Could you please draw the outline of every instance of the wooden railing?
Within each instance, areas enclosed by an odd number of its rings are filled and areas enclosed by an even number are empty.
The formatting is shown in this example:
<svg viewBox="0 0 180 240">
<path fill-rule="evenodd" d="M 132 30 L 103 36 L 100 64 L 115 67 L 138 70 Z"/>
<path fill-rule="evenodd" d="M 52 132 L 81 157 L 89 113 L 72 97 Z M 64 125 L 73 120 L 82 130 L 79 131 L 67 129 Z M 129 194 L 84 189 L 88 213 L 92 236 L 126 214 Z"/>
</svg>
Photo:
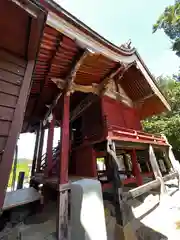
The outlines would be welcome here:
<svg viewBox="0 0 180 240">
<path fill-rule="evenodd" d="M 44 171 L 47 165 L 47 153 L 46 153 L 42 155 L 41 160 L 41 164 L 40 171 Z M 54 163 L 56 162 L 58 156 L 57 156 L 59 152 L 59 145 L 55 147 L 54 147 L 52 151 L 53 157 L 52 156 L 53 162 Z M 54 164 L 53 165 L 52 167 L 54 167 L 55 164 Z"/>
<path fill-rule="evenodd" d="M 165 138 L 164 139 L 161 135 L 155 134 L 146 133 L 144 132 L 125 128 L 112 125 L 111 126 L 108 130 L 108 136 L 113 139 L 118 140 L 118 139 L 123 141 L 132 141 L 146 143 L 164 145 L 168 145 Z"/>
</svg>

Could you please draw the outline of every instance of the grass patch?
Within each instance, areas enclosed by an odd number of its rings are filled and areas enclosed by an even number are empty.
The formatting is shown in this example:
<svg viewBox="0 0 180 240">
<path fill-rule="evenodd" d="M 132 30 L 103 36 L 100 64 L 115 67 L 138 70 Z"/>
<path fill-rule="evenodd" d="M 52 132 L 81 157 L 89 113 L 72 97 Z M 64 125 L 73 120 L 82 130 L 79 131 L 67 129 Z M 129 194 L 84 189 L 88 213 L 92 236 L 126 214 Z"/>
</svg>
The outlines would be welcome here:
<svg viewBox="0 0 180 240">
<path fill-rule="evenodd" d="M 28 178 L 29 176 L 29 166 L 28 168 L 29 161 L 24 161 L 26 162 L 20 162 L 17 164 L 16 177 L 16 182 L 18 179 L 19 172 L 25 172 L 25 178 Z M 13 171 L 13 166 L 12 168 L 9 179 L 8 186 L 9 187 L 11 187 L 12 183 Z"/>
</svg>

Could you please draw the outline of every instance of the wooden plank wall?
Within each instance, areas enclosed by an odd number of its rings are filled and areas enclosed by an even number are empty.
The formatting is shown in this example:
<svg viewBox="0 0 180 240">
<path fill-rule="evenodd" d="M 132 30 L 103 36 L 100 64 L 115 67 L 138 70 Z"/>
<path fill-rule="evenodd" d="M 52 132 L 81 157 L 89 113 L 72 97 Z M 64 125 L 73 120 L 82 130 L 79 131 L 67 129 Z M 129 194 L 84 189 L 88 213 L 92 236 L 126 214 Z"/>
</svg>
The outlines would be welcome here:
<svg viewBox="0 0 180 240">
<path fill-rule="evenodd" d="M 92 146 L 86 146 L 73 150 L 72 155 L 72 160 L 75 168 L 73 174 L 77 176 L 93 177 L 97 177 L 96 162 L 96 154 Z M 83 166 L 85 167 L 82 167 Z"/>
<path fill-rule="evenodd" d="M 5 147 L 7 138 L 8 136 L 12 121 L 18 98 L 20 91 L 21 86 L 25 72 L 26 66 L 26 61 L 11 54 L 4 50 L 0 48 L 0 163 L 2 157 L 3 151 Z"/>
<path fill-rule="evenodd" d="M 107 127 L 112 127 L 110 126 L 114 125 L 118 127 L 122 127 L 137 130 L 141 130 L 142 128 L 140 120 L 140 118 L 137 111 L 135 109 L 128 106 L 107 96 L 103 96 L 105 97 L 102 97 L 102 102 L 103 114 L 105 117 L 107 121 Z"/>
<path fill-rule="evenodd" d="M 82 116 L 82 126 L 83 138 L 86 139 L 93 141 L 97 141 L 102 139 L 103 138 L 104 128 L 104 122 L 102 116 L 101 100 L 99 98 L 99 100 L 95 102 L 85 111 L 84 112 Z"/>
</svg>

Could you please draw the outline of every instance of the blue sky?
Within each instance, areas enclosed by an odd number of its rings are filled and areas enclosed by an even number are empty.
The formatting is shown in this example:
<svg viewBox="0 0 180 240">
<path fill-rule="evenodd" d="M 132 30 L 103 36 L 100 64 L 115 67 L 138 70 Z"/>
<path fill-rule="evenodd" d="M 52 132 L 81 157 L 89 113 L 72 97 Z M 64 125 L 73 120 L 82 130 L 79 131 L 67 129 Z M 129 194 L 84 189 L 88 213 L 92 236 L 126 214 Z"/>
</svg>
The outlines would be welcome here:
<svg viewBox="0 0 180 240">
<path fill-rule="evenodd" d="M 164 75 L 171 75 L 177 71 L 179 66 L 179 59 L 170 49 L 171 44 L 169 40 L 161 30 L 152 35 L 152 25 L 168 4 L 173 4 L 174 0 L 152 0 L 150 1 L 144 0 L 75 0 L 54 0 L 64 8 L 100 34 L 117 45 L 120 45 L 130 39 L 132 40 L 132 45 L 137 48 L 141 56 L 149 68 L 155 76 Z M 34 134 L 25 134 L 21 136 L 19 143 L 19 157 L 32 158 L 34 145 Z M 56 129 L 54 138 L 56 143 L 59 138 L 59 131 Z M 44 152 L 46 148 L 44 145 Z"/>
</svg>

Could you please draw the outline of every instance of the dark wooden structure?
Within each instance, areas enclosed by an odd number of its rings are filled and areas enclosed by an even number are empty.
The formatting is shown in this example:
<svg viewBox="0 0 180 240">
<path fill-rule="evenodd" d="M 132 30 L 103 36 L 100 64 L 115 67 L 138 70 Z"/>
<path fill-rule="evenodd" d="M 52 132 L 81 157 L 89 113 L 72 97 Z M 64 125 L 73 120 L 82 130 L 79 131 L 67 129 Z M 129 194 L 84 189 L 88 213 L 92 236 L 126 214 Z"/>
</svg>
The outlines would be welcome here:
<svg viewBox="0 0 180 240">
<path fill-rule="evenodd" d="M 24 5 L 21 1 L 10 1 L 2 0 L 0 3 L 0 30 L 1 34 L 0 43 L 0 174 L 1 178 L 0 191 L 0 207 L 2 207 L 8 182 L 10 172 L 12 165 L 14 151 L 19 134 L 21 131 L 22 126 L 29 93 L 31 85 L 32 76 L 41 35 L 46 17 L 46 12 L 38 5 L 26 0 Z"/>
<path fill-rule="evenodd" d="M 14 151 L 19 133 L 36 132 L 36 139 L 31 180 L 31 186 L 36 186 L 41 183 L 57 189 L 59 193 L 59 213 L 58 232 L 59 239 L 67 239 L 67 216 L 69 181 L 80 178 L 87 177 L 98 178 L 102 183 L 103 190 L 111 187 L 113 178 L 117 189 L 122 186 L 117 184 L 118 179 L 126 185 L 132 183 L 138 186 L 143 185 L 144 177 L 155 177 L 147 154 L 150 144 L 158 152 L 169 147 L 166 139 L 159 135 L 146 134 L 142 130 L 141 121 L 147 117 L 170 110 L 168 103 L 158 88 L 150 72 L 135 49 L 125 44 L 119 47 L 114 45 L 96 33 L 50 0 L 29 1 L 11 0 L 13 1 L 0 0 L 0 31 L 5 32 L 0 39 L 0 181 L 0 208 L 2 208 L 10 171 L 12 165 Z M 112 177 L 113 170 L 112 159 L 123 162 L 124 169 L 117 168 L 119 178 Z M 61 140 L 57 147 L 53 148 L 53 135 L 55 127 L 60 127 Z M 47 153 L 42 155 L 44 136 L 44 129 L 48 129 Z M 103 159 L 106 169 L 98 171 L 97 162 L 99 158 Z M 107 150 L 111 141 L 114 149 Z M 171 167 L 167 164 L 166 169 L 168 173 Z M 10 14 L 11 19 L 7 18 Z"/>
</svg>

